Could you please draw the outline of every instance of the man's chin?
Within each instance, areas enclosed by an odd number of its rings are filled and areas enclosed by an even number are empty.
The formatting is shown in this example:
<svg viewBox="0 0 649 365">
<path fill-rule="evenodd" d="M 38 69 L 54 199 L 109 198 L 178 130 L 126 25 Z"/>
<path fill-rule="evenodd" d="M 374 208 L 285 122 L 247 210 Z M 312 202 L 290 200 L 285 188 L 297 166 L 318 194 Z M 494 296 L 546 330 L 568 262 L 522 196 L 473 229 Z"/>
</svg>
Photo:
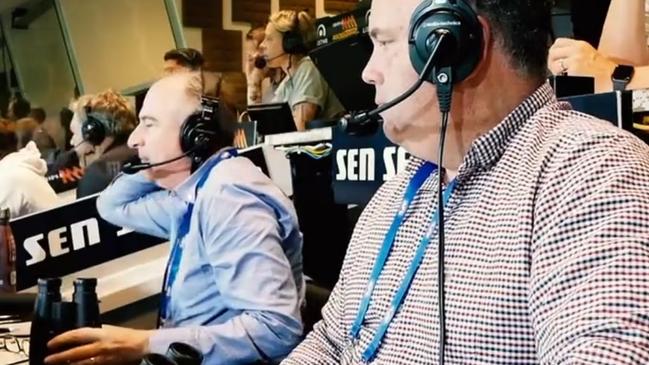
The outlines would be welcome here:
<svg viewBox="0 0 649 365">
<path fill-rule="evenodd" d="M 399 145 L 403 142 L 403 130 L 397 127 L 394 122 L 392 122 L 388 119 L 384 119 L 382 128 L 385 135 L 392 143 Z"/>
</svg>

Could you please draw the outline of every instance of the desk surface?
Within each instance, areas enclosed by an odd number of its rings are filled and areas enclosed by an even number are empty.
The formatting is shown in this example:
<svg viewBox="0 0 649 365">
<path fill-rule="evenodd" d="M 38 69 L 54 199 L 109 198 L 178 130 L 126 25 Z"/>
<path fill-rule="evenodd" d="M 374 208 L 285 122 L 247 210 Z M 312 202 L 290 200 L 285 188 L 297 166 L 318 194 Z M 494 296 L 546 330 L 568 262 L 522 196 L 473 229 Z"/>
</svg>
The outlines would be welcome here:
<svg viewBox="0 0 649 365">
<path fill-rule="evenodd" d="M 331 140 L 333 134 L 332 127 L 325 128 L 321 128 L 298 132 L 293 132 L 266 136 L 263 143 L 275 146 L 283 145 L 304 144 Z"/>
</svg>

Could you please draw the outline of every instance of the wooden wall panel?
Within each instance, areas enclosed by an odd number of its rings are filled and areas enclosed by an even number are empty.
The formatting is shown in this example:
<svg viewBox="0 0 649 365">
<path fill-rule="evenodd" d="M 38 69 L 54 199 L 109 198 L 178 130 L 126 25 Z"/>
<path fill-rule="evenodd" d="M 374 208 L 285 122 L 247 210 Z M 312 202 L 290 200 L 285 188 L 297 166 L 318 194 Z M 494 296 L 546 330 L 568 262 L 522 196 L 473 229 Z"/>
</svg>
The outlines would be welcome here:
<svg viewBox="0 0 649 365">
<path fill-rule="evenodd" d="M 206 62 L 205 69 L 209 71 L 228 72 L 242 71 L 242 51 L 241 32 L 237 31 L 233 31 L 210 28 L 202 30 L 203 49 L 203 53 Z"/>
<path fill-rule="evenodd" d="M 358 0 L 325 0 L 325 12 L 329 14 L 336 14 L 353 10 L 358 3 Z"/>
<path fill-rule="evenodd" d="M 264 26 L 267 22 L 271 9 L 270 1 L 252 0 L 232 0 L 232 20 L 236 22 L 243 22 L 250 23 L 253 27 Z"/>
<path fill-rule="evenodd" d="M 279 0 L 280 9 L 285 10 L 293 10 L 300 11 L 307 10 L 311 16 L 315 16 L 315 0 Z"/>
<path fill-rule="evenodd" d="M 222 28 L 223 24 L 222 19 L 222 11 L 223 7 L 222 0 L 183 0 L 182 5 L 182 22 L 184 27 L 209 28 Z"/>
</svg>

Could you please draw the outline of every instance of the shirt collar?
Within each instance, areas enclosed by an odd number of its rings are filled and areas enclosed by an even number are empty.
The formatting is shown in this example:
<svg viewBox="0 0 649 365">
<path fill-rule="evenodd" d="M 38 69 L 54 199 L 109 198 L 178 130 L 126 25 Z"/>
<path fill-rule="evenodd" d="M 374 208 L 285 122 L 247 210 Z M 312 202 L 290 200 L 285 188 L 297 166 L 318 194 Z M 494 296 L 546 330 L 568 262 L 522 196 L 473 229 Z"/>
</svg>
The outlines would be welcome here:
<svg viewBox="0 0 649 365">
<path fill-rule="evenodd" d="M 474 141 L 464 160 L 463 164 L 460 168 L 460 173 L 463 174 L 476 169 L 487 168 L 497 162 L 503 154 L 513 138 L 529 118 L 530 119 L 537 111 L 557 100 L 549 83 L 545 83 L 536 90 L 517 107 L 500 123 L 494 128 Z M 406 167 L 406 175 L 411 178 L 416 171 L 425 161 L 412 155 Z M 423 188 L 432 187 L 432 181 L 425 183 Z"/>
<path fill-rule="evenodd" d="M 193 203 L 195 202 L 198 190 L 198 184 L 201 178 L 205 174 L 209 174 L 212 168 L 220 161 L 217 160 L 228 159 L 223 155 L 233 149 L 231 147 L 227 147 L 220 150 L 209 158 L 183 182 L 174 190 L 177 196 L 187 203 Z"/>
</svg>

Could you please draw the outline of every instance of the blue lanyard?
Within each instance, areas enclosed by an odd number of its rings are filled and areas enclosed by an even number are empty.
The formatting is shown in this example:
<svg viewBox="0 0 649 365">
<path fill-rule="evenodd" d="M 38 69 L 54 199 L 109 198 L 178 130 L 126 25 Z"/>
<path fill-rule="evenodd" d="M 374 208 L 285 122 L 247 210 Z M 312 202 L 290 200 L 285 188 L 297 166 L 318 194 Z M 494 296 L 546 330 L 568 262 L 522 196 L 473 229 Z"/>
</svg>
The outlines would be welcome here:
<svg viewBox="0 0 649 365">
<path fill-rule="evenodd" d="M 359 311 L 350 331 L 350 336 L 355 343 L 360 337 L 360 330 L 368 311 L 372 294 L 393 246 L 399 228 L 403 222 L 407 211 L 419 190 L 428 177 L 438 169 L 433 163 L 426 162 L 420 167 L 411 180 L 406 190 L 401 208 L 395 217 L 387 233 L 376 261 L 373 268 L 367 288 L 361 300 Z M 426 250 L 434 234 L 438 215 L 437 209 L 432 216 L 429 229 L 421 240 L 413 260 L 391 304 L 390 310 L 384 316 L 372 340 L 362 355 L 363 361 L 367 363 L 375 357 L 390 324 L 404 300 L 416 273 L 425 255 Z M 446 206 L 457 184 L 454 179 L 445 190 L 443 196 L 443 204 Z"/>
<path fill-rule="evenodd" d="M 163 285 L 163 289 L 160 307 L 160 320 L 164 321 L 165 319 L 169 318 L 168 308 L 171 298 L 171 289 L 175 281 L 179 268 L 182 256 L 183 248 L 181 242 L 184 236 L 189 232 L 194 203 L 189 203 L 176 235 L 165 272 L 165 280 Z M 202 188 L 210 174 L 211 170 L 222 161 L 237 156 L 237 150 L 233 148 L 222 151 L 214 159 L 208 161 L 209 165 L 205 169 L 198 182 L 196 189 L 197 191 Z"/>
</svg>

